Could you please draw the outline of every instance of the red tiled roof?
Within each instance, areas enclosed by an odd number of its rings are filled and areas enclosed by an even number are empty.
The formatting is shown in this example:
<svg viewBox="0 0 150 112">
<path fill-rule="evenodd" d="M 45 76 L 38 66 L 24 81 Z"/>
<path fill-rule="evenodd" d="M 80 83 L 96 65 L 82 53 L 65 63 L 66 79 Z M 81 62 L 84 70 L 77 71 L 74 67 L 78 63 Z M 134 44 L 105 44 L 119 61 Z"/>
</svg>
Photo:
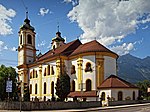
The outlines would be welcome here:
<svg viewBox="0 0 150 112">
<path fill-rule="evenodd" d="M 116 54 L 105 47 L 95 40 L 81 45 L 71 54 L 71 56 L 76 55 L 81 53 L 92 52 L 107 52 L 112 53 L 116 55 L 118 54 Z"/>
<path fill-rule="evenodd" d="M 110 76 L 106 79 L 104 80 L 100 87 L 98 87 L 99 89 L 108 88 L 137 88 L 137 87 L 130 83 L 120 78 L 115 75 L 112 75 Z"/>
<path fill-rule="evenodd" d="M 97 97 L 97 94 L 95 90 L 91 91 L 86 91 L 80 92 L 82 91 L 69 92 L 71 93 L 67 96 L 69 97 Z"/>
<path fill-rule="evenodd" d="M 71 54 L 78 46 L 82 44 L 78 39 L 77 40 L 70 42 L 59 47 L 54 50 L 50 50 L 43 55 L 39 57 L 39 59 L 35 62 L 39 61 L 49 58 L 60 55 L 61 56 L 67 56 Z"/>
</svg>

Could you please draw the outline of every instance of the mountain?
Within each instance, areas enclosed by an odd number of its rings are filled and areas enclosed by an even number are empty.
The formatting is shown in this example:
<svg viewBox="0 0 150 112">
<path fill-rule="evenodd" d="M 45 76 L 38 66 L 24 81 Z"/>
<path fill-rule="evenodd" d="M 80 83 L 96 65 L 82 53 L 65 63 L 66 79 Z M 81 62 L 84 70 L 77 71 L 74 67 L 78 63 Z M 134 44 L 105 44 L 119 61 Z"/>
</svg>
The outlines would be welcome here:
<svg viewBox="0 0 150 112">
<path fill-rule="evenodd" d="M 139 81 L 146 80 L 150 80 L 150 56 L 147 57 L 143 59 L 138 58 L 133 56 L 129 54 L 121 56 L 120 56 L 117 61 L 118 65 L 118 76 L 132 83 L 137 83 Z"/>
</svg>

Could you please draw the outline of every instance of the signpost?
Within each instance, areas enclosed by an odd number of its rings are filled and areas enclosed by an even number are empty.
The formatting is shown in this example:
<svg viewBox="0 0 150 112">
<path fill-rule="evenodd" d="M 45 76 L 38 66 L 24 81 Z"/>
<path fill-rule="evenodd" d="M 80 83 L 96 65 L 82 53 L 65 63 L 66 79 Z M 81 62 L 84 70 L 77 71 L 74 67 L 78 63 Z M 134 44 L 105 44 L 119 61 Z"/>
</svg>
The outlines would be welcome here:
<svg viewBox="0 0 150 112">
<path fill-rule="evenodd" d="M 9 77 L 6 83 L 6 91 L 8 94 L 8 103 L 9 101 L 9 93 L 12 92 L 12 79 L 11 81 Z M 7 107 L 8 107 L 8 106 L 7 105 Z"/>
</svg>

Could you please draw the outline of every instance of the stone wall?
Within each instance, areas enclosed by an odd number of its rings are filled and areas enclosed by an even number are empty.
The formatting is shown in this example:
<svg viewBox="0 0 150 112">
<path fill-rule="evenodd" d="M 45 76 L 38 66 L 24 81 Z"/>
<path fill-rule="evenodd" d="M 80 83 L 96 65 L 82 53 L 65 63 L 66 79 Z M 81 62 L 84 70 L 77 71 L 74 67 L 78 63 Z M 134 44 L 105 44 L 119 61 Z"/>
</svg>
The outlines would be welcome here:
<svg viewBox="0 0 150 112">
<path fill-rule="evenodd" d="M 102 106 L 100 104 L 100 102 L 96 102 L 96 101 L 94 102 L 21 102 L 21 110 L 48 110 L 63 109 L 70 109 L 74 108 L 72 109 L 88 108 L 94 107 L 98 107 Z M 20 102 L 0 102 L 0 110 L 20 110 Z"/>
</svg>

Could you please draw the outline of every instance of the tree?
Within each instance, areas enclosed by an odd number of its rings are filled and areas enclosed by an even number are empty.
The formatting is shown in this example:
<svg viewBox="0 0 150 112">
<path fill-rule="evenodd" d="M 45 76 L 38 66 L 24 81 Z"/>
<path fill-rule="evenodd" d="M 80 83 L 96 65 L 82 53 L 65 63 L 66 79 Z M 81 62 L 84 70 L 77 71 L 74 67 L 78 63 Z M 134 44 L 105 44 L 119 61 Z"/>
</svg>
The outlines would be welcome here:
<svg viewBox="0 0 150 112">
<path fill-rule="evenodd" d="M 0 68 L 0 100 L 4 100 L 7 99 L 8 95 L 6 92 L 6 82 L 8 79 L 9 76 L 10 80 L 12 80 L 13 84 L 12 82 L 12 91 L 9 96 L 10 96 L 10 98 L 14 99 L 14 101 L 17 96 L 16 92 L 17 90 L 16 85 L 17 79 L 16 81 L 17 74 L 14 68 L 12 67 L 6 67 L 5 65 L 1 65 Z"/>
<path fill-rule="evenodd" d="M 142 97 L 146 98 L 148 94 L 147 95 L 147 90 L 149 86 L 150 88 L 150 81 L 148 80 L 143 80 L 145 81 L 141 81 L 137 83 L 137 85 L 139 88 L 140 92 L 140 96 L 144 96 Z"/>
<path fill-rule="evenodd" d="M 57 78 L 56 87 L 55 86 L 56 91 L 56 95 L 60 98 L 60 101 L 64 101 L 67 96 L 70 92 L 70 78 L 66 73 L 62 75 L 59 75 L 61 76 Z"/>
</svg>

